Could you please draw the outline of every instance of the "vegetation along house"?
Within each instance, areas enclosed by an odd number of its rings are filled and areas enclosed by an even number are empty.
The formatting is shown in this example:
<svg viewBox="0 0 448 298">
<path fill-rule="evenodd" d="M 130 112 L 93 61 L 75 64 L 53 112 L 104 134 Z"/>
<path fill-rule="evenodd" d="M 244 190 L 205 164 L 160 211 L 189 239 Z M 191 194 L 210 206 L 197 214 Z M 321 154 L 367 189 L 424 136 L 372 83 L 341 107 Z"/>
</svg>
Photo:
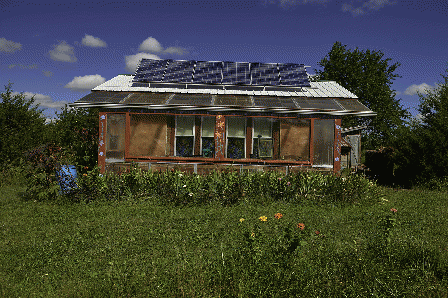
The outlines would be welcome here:
<svg viewBox="0 0 448 298">
<path fill-rule="evenodd" d="M 93 89 L 91 93 L 69 106 L 82 108 L 95 107 L 100 108 L 98 163 L 102 171 L 123 171 L 133 161 L 144 170 L 163 170 L 176 168 L 188 172 L 206 174 L 215 169 L 231 166 L 240 171 L 274 170 L 286 173 L 302 170 L 316 170 L 338 173 L 341 169 L 341 152 L 343 141 L 342 136 L 341 117 L 345 115 L 372 116 L 377 115 L 358 101 L 356 96 L 333 81 L 310 82 L 304 64 L 229 62 L 142 59 L 134 75 L 119 75 Z"/>
</svg>

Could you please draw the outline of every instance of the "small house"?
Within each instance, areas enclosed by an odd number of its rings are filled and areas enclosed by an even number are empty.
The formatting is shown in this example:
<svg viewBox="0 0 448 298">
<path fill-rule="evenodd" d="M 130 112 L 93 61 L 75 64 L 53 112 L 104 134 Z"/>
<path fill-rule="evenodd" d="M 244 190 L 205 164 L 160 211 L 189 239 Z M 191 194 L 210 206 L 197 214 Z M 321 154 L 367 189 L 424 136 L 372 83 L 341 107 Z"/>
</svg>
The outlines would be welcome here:
<svg viewBox="0 0 448 298">
<path fill-rule="evenodd" d="M 229 166 L 239 171 L 257 171 L 274 170 L 286 173 L 299 171 L 314 170 L 338 173 L 341 168 L 341 155 L 342 137 L 341 120 L 344 115 L 351 115 L 371 117 L 377 115 L 358 101 L 356 96 L 333 81 L 310 82 L 304 64 L 259 63 L 219 61 L 165 60 L 142 59 L 134 75 L 119 75 L 92 89 L 91 93 L 69 105 L 80 108 L 99 107 L 99 137 L 98 164 L 102 171 L 124 171 L 133 161 L 144 170 L 160 170 L 179 169 L 190 173 L 206 174 Z"/>
</svg>

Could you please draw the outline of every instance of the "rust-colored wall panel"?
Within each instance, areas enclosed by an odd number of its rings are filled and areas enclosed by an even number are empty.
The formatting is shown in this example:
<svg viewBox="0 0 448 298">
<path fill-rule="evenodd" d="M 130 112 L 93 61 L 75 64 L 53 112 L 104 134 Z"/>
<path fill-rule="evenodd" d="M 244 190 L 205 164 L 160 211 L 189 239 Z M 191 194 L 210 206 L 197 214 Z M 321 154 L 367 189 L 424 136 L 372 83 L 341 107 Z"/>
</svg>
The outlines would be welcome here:
<svg viewBox="0 0 448 298">
<path fill-rule="evenodd" d="M 130 133 L 129 156 L 165 156 L 166 148 L 167 119 L 165 115 L 135 114 L 131 114 L 130 127 Z"/>
<path fill-rule="evenodd" d="M 215 135 L 215 157 L 219 160 L 223 159 L 225 155 L 225 117 L 222 115 L 218 115 L 216 116 Z"/>
<path fill-rule="evenodd" d="M 309 160 L 310 156 L 310 120 L 294 119 L 281 119 L 280 130 L 280 154 L 279 158 L 287 160 Z"/>
<path fill-rule="evenodd" d="M 273 122 L 273 158 L 275 159 L 279 159 L 279 155 L 280 139 L 280 122 L 277 118 L 277 120 Z"/>
<path fill-rule="evenodd" d="M 252 117 L 248 117 L 247 119 L 246 134 L 246 157 L 249 158 L 252 150 L 252 134 L 253 122 L 254 122 Z"/>
<path fill-rule="evenodd" d="M 201 153 L 200 147 L 201 135 L 201 116 L 195 116 L 195 131 L 194 150 L 194 155 L 200 155 Z"/>
</svg>

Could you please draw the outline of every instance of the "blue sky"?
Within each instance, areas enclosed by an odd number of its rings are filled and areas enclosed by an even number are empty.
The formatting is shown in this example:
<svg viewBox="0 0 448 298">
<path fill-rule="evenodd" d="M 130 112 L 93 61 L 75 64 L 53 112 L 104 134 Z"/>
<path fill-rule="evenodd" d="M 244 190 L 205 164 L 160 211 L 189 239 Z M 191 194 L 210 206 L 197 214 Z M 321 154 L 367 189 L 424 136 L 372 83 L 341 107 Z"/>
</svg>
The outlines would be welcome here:
<svg viewBox="0 0 448 298">
<path fill-rule="evenodd" d="M 318 62 L 327 55 L 335 42 L 339 41 L 349 49 L 380 50 L 391 63 L 400 62 L 401 66 L 395 71 L 403 78 L 397 78 L 392 86 L 403 106 L 416 117 L 419 98 L 416 91 L 424 92 L 425 88 L 432 88 L 442 81 L 442 76 L 448 67 L 448 2 L 444 0 L 254 0 L 225 1 L 213 0 L 172 1 L 168 0 L 152 1 L 102 1 L 96 2 L 79 0 L 75 2 L 25 1 L 4 0 L 0 2 L 0 87 L 2 93 L 10 80 L 14 92 L 23 92 L 28 99 L 33 95 L 48 119 L 56 117 L 55 111 L 60 113 L 65 104 L 73 102 L 90 93 L 91 89 L 119 74 L 133 73 L 140 58 L 160 58 L 165 59 L 281 63 L 302 63 L 311 67 L 306 70 L 313 75 L 315 69 L 320 69 Z"/>
</svg>

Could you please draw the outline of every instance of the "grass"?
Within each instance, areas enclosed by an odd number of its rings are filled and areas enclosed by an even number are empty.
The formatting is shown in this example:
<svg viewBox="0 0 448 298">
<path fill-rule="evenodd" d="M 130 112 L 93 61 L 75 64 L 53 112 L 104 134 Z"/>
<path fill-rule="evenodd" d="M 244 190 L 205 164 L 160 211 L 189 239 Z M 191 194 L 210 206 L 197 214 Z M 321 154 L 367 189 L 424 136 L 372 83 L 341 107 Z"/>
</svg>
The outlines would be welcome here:
<svg viewBox="0 0 448 298">
<path fill-rule="evenodd" d="M 384 201 L 338 206 L 331 204 L 317 204 L 310 198 L 295 202 L 273 202 L 266 205 L 243 203 L 229 207 L 219 205 L 171 207 L 162 205 L 154 198 L 113 201 L 95 201 L 88 203 L 59 203 L 48 201 L 22 200 L 19 194 L 25 190 L 21 177 L 12 177 L 0 190 L 0 296 L 5 297 L 333 297 L 448 297 L 448 231 L 448 194 L 443 192 L 383 188 Z M 285 223 L 305 223 L 306 229 L 297 233 L 307 240 L 280 262 L 270 249 L 285 239 L 281 237 L 263 238 L 248 251 L 242 243 L 243 224 L 256 233 L 257 242 L 265 227 L 274 229 L 281 219 Z M 397 221 L 392 233 L 390 247 L 380 246 L 385 234 L 377 222 L 390 214 L 391 207 L 399 210 L 393 215 Z M 279 212 L 284 217 L 277 221 L 273 215 Z M 267 216 L 267 222 L 260 222 L 259 216 Z M 310 236 L 317 229 L 320 235 Z"/>
</svg>

